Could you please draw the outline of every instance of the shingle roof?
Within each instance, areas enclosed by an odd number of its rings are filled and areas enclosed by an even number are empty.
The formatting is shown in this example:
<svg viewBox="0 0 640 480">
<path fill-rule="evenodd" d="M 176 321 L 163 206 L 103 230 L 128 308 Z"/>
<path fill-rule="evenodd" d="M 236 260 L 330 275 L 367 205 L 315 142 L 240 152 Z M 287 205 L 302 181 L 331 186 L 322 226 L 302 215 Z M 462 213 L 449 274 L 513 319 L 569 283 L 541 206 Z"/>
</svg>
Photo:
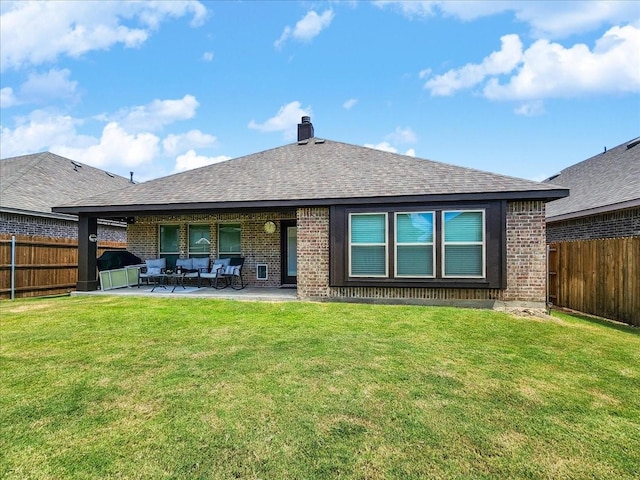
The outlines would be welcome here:
<svg viewBox="0 0 640 480">
<path fill-rule="evenodd" d="M 640 206 L 640 137 L 636 139 L 622 144 L 565 169 L 558 175 L 547 180 L 548 184 L 560 185 L 570 188 L 570 196 L 548 203 L 546 211 L 547 220 L 559 220 L 636 206 Z"/>
<path fill-rule="evenodd" d="M 558 198 L 567 194 L 564 189 L 552 185 L 499 175 L 446 164 L 318 138 L 312 138 L 307 141 L 295 143 L 139 184 L 113 194 L 100 195 L 66 205 L 91 208 L 112 206 L 114 211 L 123 206 L 171 206 L 183 208 L 222 205 L 231 206 L 235 202 L 242 204 L 253 203 L 294 202 L 298 205 L 320 201 L 337 202 L 341 199 L 362 199 L 434 195 L 497 192 L 535 192 L 541 197 Z"/>
<path fill-rule="evenodd" d="M 8 158 L 0 160 L 0 209 L 51 214 L 51 208 L 56 205 L 71 203 L 82 198 L 99 193 L 121 189 L 131 185 L 128 179 L 104 171 L 48 152 Z"/>
</svg>

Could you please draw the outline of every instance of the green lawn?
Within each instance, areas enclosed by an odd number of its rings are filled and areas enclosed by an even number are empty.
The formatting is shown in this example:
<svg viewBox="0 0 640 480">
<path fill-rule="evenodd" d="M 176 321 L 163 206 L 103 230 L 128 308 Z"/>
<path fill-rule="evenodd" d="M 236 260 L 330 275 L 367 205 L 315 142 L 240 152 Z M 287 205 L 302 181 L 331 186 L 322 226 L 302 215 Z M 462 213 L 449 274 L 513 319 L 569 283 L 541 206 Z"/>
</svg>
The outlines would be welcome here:
<svg viewBox="0 0 640 480">
<path fill-rule="evenodd" d="M 252 303 L 205 299 L 127 298 L 102 296 L 0 301 L 0 479 L 196 478 L 245 479 L 419 479 L 428 478 L 637 479 L 640 475 L 640 334 L 639 330 L 560 314 L 551 319 L 518 318 L 497 312 L 433 307 L 301 303 Z"/>
</svg>

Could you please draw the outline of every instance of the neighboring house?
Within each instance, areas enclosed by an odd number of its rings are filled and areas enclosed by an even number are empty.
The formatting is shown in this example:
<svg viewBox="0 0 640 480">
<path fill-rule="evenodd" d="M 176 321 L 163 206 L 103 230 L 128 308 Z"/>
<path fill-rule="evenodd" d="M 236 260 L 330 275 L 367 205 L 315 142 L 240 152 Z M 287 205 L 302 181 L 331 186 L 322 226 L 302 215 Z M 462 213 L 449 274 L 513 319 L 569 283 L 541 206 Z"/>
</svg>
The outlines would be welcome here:
<svg viewBox="0 0 640 480">
<path fill-rule="evenodd" d="M 78 162 L 47 152 L 0 159 L 0 233 L 16 235 L 75 239 L 78 235 L 78 220 L 76 215 L 51 212 L 53 206 L 72 202 L 91 195 L 118 190 L 131 185 L 130 180 Z M 100 240 L 126 242 L 126 223 L 100 219 L 97 233 Z"/>
<path fill-rule="evenodd" d="M 296 143 L 139 184 L 113 194 L 97 196 L 54 208 L 56 212 L 80 215 L 80 241 L 89 252 L 80 258 L 78 290 L 96 290 L 95 258 L 85 238 L 96 228 L 96 218 L 135 218 L 128 226 L 128 249 L 142 258 L 167 257 L 170 263 L 179 257 L 210 256 L 245 256 L 244 279 L 254 286 L 296 286 L 299 299 L 367 301 L 492 306 L 497 302 L 520 302 L 545 307 L 545 202 L 569 195 L 564 188 L 317 138 L 309 118 L 303 116 Z"/>
<path fill-rule="evenodd" d="M 570 196 L 547 203 L 546 217 L 547 221 L 547 239 L 549 243 L 561 241 L 621 237 L 640 236 L 640 138 L 636 138 L 567 168 L 544 182 L 570 188 Z"/>
</svg>

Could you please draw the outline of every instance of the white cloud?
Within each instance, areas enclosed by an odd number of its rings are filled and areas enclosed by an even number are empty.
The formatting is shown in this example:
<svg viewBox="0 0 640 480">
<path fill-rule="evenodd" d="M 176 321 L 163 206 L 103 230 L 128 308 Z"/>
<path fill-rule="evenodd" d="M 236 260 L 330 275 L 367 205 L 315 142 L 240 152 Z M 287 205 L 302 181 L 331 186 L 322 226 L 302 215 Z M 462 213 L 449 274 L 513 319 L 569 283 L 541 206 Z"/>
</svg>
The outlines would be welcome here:
<svg viewBox="0 0 640 480">
<path fill-rule="evenodd" d="M 206 62 L 210 62 L 212 61 L 214 57 L 214 53 L 212 52 L 204 52 L 202 58 L 203 61 Z"/>
<path fill-rule="evenodd" d="M 518 35 L 507 35 L 503 37 L 501 50 L 492 53 L 479 64 L 468 64 L 458 69 L 454 69 L 430 79 L 424 85 L 435 96 L 452 95 L 459 90 L 473 87 L 486 81 L 482 91 L 486 98 L 498 100 L 538 99 L 556 97 L 568 97 L 589 93 L 610 93 L 635 92 L 640 90 L 640 39 L 640 28 L 628 26 L 610 28 L 590 51 L 586 44 L 577 44 L 569 48 L 546 40 L 539 40 L 524 51 Z M 509 75 L 508 81 L 501 82 L 500 77 Z"/>
<path fill-rule="evenodd" d="M 31 2 L 18 1 L 3 5 L 1 20 L 2 26 L 0 33 L 0 69 L 18 68 L 55 61 L 59 56 L 77 57 L 94 50 L 105 50 L 116 44 L 121 44 L 130 48 L 139 46 L 146 41 L 160 23 L 170 17 L 181 17 L 189 14 L 193 15 L 191 26 L 201 25 L 206 16 L 206 8 L 199 2 L 194 1 L 176 2 L 79 2 L 75 1 Z"/>
<path fill-rule="evenodd" d="M 44 74 L 37 74 L 33 73 L 29 74 L 26 82 L 21 85 L 19 92 L 19 98 L 22 104 L 29 103 L 49 103 L 55 100 L 64 99 L 73 99 L 76 95 L 77 82 L 68 80 L 71 72 L 67 69 L 52 69 Z"/>
<path fill-rule="evenodd" d="M 231 157 L 225 156 L 209 157 L 197 155 L 195 151 L 191 149 L 184 154 L 177 157 L 175 165 L 174 172 L 180 172 L 197 168 L 225 161 L 231 159 Z"/>
<path fill-rule="evenodd" d="M 87 147 L 70 147 L 66 144 L 52 145 L 51 151 L 99 168 L 112 167 L 116 165 L 131 167 L 151 163 L 159 152 L 159 138 L 151 133 L 146 132 L 135 134 L 128 133 L 114 121 L 106 125 L 98 142 Z"/>
<path fill-rule="evenodd" d="M 398 153 L 398 150 L 394 147 L 387 141 L 384 141 L 377 144 L 366 144 L 363 146 L 391 153 Z M 415 157 L 415 149 L 411 148 L 406 151 L 403 155 L 411 156 Z"/>
<path fill-rule="evenodd" d="M 419 78 L 422 79 L 429 77 L 432 71 L 432 69 L 428 68 L 426 69 L 424 69 L 419 72 Z"/>
<path fill-rule="evenodd" d="M 574 34 L 592 31 L 603 26 L 628 23 L 630 19 L 638 19 L 638 3 L 633 1 L 590 0 L 563 2 L 558 1 L 544 2 L 500 1 L 385 1 L 373 2 L 380 8 L 391 7 L 409 18 L 428 17 L 440 14 L 457 18 L 463 21 L 472 21 L 482 17 L 508 12 L 512 12 L 517 20 L 529 25 L 532 33 L 536 38 L 561 38 Z"/>
<path fill-rule="evenodd" d="M 544 40 L 539 40 L 524 52 L 520 67 L 506 83 L 500 83 L 497 78 L 491 78 L 484 89 L 484 95 L 491 99 L 534 99 L 556 97 L 570 97 L 588 93 L 619 93 L 640 91 L 640 29 L 628 25 L 624 27 L 614 27 L 607 31 L 591 51 L 585 44 L 577 44 L 569 48 Z"/>
<path fill-rule="evenodd" d="M 326 10 L 320 16 L 313 10 L 307 13 L 302 19 L 297 22 L 294 28 L 286 25 L 279 39 L 274 42 L 275 48 L 280 48 L 289 38 L 293 38 L 299 41 L 307 42 L 319 35 L 321 31 L 329 26 L 334 17 L 333 10 Z"/>
<path fill-rule="evenodd" d="M 81 122 L 69 116 L 52 113 L 41 110 L 36 110 L 27 117 L 18 119 L 17 125 L 14 130 L 2 125 L 0 136 L 1 154 L 2 158 L 26 154 L 50 149 L 51 145 L 57 144 L 61 145 L 68 144 L 81 144 L 86 142 L 88 137 L 77 135 L 76 128 Z"/>
<path fill-rule="evenodd" d="M 156 131 L 167 125 L 177 121 L 189 119 L 194 117 L 199 104 L 195 97 L 191 95 L 185 95 L 182 99 L 154 100 L 147 105 L 137 106 L 131 108 L 123 109 L 115 115 L 104 117 L 112 121 L 117 121 L 129 131 L 143 131 L 145 130 Z"/>
<path fill-rule="evenodd" d="M 392 142 L 401 144 L 414 143 L 417 141 L 417 137 L 414 131 L 409 127 L 403 128 L 398 126 L 393 133 L 388 135 L 385 137 Z"/>
<path fill-rule="evenodd" d="M 19 101 L 14 94 L 12 87 L 5 87 L 0 90 L 0 108 L 8 108 L 14 106 L 19 105 Z"/>
<path fill-rule="evenodd" d="M 163 147 L 166 154 L 172 156 L 191 148 L 212 147 L 216 142 L 216 137 L 212 135 L 206 134 L 198 130 L 192 130 L 184 134 L 170 134 L 162 142 Z"/>
<path fill-rule="evenodd" d="M 115 122 L 106 125 L 99 138 L 78 133 L 77 129 L 83 122 L 66 115 L 53 114 L 46 111 L 38 110 L 33 112 L 14 129 L 2 126 L 0 140 L 3 158 L 43 151 L 50 151 L 100 168 L 120 166 L 134 166 L 149 162 L 158 154 L 159 138 L 150 133 L 130 134 Z"/>
<path fill-rule="evenodd" d="M 347 110 L 349 110 L 352 108 L 357 104 L 358 101 L 359 100 L 351 98 L 353 99 L 349 99 L 343 103 L 343 108 Z"/>
<path fill-rule="evenodd" d="M 286 138 L 296 138 L 297 125 L 300 121 L 302 116 L 311 116 L 311 108 L 301 109 L 301 103 L 297 101 L 293 101 L 288 104 L 281 107 L 275 116 L 262 123 L 257 123 L 252 119 L 248 125 L 249 128 L 265 132 L 284 132 Z"/>
<path fill-rule="evenodd" d="M 448 96 L 454 94 L 457 90 L 472 87 L 481 82 L 489 75 L 494 75 L 505 74 L 513 70 L 522 59 L 522 43 L 517 35 L 512 34 L 501 37 L 501 50 L 492 53 L 479 64 L 468 64 L 458 69 L 454 69 L 428 80 L 425 84 L 425 88 L 431 91 L 431 94 L 435 96 Z"/>
<path fill-rule="evenodd" d="M 529 117 L 543 115 L 545 112 L 543 101 L 537 100 L 536 101 L 528 102 L 521 105 L 514 110 L 516 114 Z"/>
</svg>

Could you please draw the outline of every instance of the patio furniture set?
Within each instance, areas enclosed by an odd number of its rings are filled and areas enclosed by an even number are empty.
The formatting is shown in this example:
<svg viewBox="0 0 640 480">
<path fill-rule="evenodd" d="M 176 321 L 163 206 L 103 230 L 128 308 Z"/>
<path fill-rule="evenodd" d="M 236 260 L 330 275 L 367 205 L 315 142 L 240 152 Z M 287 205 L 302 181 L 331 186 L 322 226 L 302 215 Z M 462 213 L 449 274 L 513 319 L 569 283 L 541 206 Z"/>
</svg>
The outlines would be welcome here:
<svg viewBox="0 0 640 480">
<path fill-rule="evenodd" d="M 162 288 L 173 287 L 171 293 L 178 287 L 185 288 L 185 280 L 193 281 L 199 289 L 203 286 L 203 279 L 208 281 L 209 285 L 216 289 L 220 289 L 230 287 L 237 290 L 245 288 L 245 284 L 242 275 L 242 269 L 244 262 L 244 258 L 233 258 L 215 259 L 210 267 L 208 258 L 192 258 L 176 260 L 175 268 L 169 270 L 165 258 L 145 260 L 145 264 L 140 267 L 138 288 L 144 281 L 149 285 L 153 285 L 152 292 L 158 287 Z"/>
</svg>

